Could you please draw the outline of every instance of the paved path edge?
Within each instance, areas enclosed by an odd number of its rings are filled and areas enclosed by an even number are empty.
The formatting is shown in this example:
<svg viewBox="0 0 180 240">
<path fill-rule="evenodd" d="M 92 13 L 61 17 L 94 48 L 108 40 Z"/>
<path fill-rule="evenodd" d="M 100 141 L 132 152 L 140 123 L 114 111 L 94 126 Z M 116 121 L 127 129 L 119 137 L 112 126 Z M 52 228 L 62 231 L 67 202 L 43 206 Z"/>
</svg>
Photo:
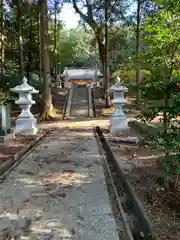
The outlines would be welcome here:
<svg viewBox="0 0 180 240">
<path fill-rule="evenodd" d="M 103 135 L 101 138 L 104 144 L 106 145 L 107 151 L 111 152 L 112 160 L 115 164 L 121 178 L 122 179 L 123 179 L 125 185 L 125 189 L 128 193 L 132 201 L 136 213 L 143 224 L 143 228 L 147 231 L 149 232 L 149 236 L 151 236 L 153 240 L 159 240 L 159 238 L 155 235 L 153 226 L 151 221 L 142 203 L 139 199 L 136 193 L 134 188 L 130 182 L 124 175 L 123 171 L 119 163 L 115 157 L 113 152 L 111 148 L 107 138 Z"/>
<path fill-rule="evenodd" d="M 12 157 L 5 162 L 5 163 L 0 166 L 0 181 L 4 179 L 13 168 L 21 162 L 26 155 L 28 155 L 29 152 L 34 149 L 39 142 L 50 133 L 53 129 L 49 129 L 49 130 L 44 132 L 40 134 L 34 139 L 29 143 L 22 149 Z"/>
</svg>

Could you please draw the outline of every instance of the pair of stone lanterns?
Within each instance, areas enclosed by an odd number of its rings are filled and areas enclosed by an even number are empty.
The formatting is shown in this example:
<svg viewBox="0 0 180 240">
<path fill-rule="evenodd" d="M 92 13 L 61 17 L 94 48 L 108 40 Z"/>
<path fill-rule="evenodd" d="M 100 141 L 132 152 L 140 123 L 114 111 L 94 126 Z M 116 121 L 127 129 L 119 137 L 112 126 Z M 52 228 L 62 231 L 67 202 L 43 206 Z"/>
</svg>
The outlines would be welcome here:
<svg viewBox="0 0 180 240">
<path fill-rule="evenodd" d="M 116 84 L 109 88 L 109 92 L 113 92 L 113 98 L 112 103 L 114 104 L 115 108 L 115 110 L 112 115 L 110 122 L 110 132 L 113 133 L 127 133 L 129 129 L 127 119 L 122 109 L 122 107 L 126 102 L 125 98 L 124 97 L 124 92 L 127 92 L 128 90 L 128 89 L 121 86 L 120 83 L 120 79 L 118 76 L 116 79 Z"/>
<path fill-rule="evenodd" d="M 20 94 L 19 95 L 19 99 L 14 102 L 19 105 L 21 109 L 21 113 L 18 117 L 15 124 L 15 132 L 14 130 L 15 135 L 20 134 L 25 135 L 23 134 L 33 135 L 37 133 L 37 121 L 34 117 L 32 113 L 30 111 L 31 106 L 36 103 L 32 99 L 32 94 L 39 93 L 39 92 L 27 83 L 27 79 L 25 76 L 23 79 L 23 83 L 11 89 L 12 92 Z M 117 77 L 116 82 L 116 84 L 112 86 L 108 91 L 113 92 L 113 98 L 112 102 L 115 106 L 115 110 L 112 115 L 110 123 L 110 127 L 111 133 L 120 133 L 127 132 L 128 128 L 128 124 L 127 119 L 122 109 L 122 107 L 126 102 L 125 98 L 124 97 L 124 92 L 127 92 L 128 89 L 121 86 L 120 83 L 120 79 L 121 78 Z"/>
<path fill-rule="evenodd" d="M 15 129 L 14 134 L 17 135 L 35 135 L 37 132 L 37 121 L 34 117 L 32 113 L 30 111 L 31 106 L 36 103 L 32 99 L 32 94 L 39 93 L 37 90 L 28 84 L 28 81 L 26 77 L 23 78 L 23 83 L 11 89 L 10 88 L 11 92 L 18 93 L 19 95 L 19 99 L 14 102 L 19 105 L 21 109 L 21 113 L 16 120 L 15 125 Z"/>
</svg>

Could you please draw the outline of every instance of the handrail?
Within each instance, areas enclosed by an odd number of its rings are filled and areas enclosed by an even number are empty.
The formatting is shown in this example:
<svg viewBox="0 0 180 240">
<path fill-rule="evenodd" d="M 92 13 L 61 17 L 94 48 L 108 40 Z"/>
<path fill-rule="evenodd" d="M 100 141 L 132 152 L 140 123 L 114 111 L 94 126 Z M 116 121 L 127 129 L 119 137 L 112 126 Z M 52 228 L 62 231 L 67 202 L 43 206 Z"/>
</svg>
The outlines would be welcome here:
<svg viewBox="0 0 180 240">
<path fill-rule="evenodd" d="M 64 105 L 63 111 L 63 115 L 62 119 L 64 120 L 66 115 L 66 110 L 68 101 L 69 93 L 69 88 L 67 92 L 68 93 L 66 93 Z"/>
<path fill-rule="evenodd" d="M 87 87 L 88 95 L 88 107 L 89 117 L 93 117 L 94 113 L 93 115 L 93 105 L 92 107 L 93 103 L 92 96 L 92 91 L 91 86 L 89 86 Z"/>
<path fill-rule="evenodd" d="M 86 88 L 87 92 L 87 96 L 88 110 L 88 117 L 90 117 L 90 104 L 89 91 L 89 87 L 86 87 L 87 89 Z"/>
<path fill-rule="evenodd" d="M 95 104 L 94 97 L 94 93 L 93 88 L 91 92 L 92 103 L 93 113 L 94 117 L 96 117 L 96 113 Z"/>
<path fill-rule="evenodd" d="M 66 115 L 64 115 L 68 118 L 70 114 L 71 107 L 72 103 L 72 99 L 74 90 L 74 87 L 73 84 L 69 90 L 67 102 L 66 109 Z"/>
</svg>

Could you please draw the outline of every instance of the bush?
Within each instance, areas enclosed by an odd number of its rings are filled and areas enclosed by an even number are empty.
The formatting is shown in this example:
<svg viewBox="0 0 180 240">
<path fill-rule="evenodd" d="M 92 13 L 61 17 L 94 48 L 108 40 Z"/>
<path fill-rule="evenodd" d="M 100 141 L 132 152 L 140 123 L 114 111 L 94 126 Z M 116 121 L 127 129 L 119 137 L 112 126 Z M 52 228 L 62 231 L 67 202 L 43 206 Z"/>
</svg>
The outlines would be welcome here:
<svg viewBox="0 0 180 240">
<path fill-rule="evenodd" d="M 126 84 L 130 84 L 135 85 L 136 75 L 136 70 L 119 70 L 115 72 L 114 71 L 112 79 L 114 82 L 117 76 L 118 76 L 122 79 L 120 80 Z M 146 81 L 150 81 L 151 77 L 151 72 L 146 70 L 141 70 L 141 81 L 145 82 Z"/>
<path fill-rule="evenodd" d="M 1 87 L 4 91 L 8 91 L 9 89 L 14 87 L 22 83 L 18 74 L 17 73 L 13 73 L 9 72 L 10 73 L 5 73 L 4 76 L 3 83 L 6 83 L 5 84 L 4 86 L 4 84 Z M 28 83 L 34 87 L 39 90 L 41 85 L 41 82 L 39 77 L 38 74 L 34 73 L 32 73 L 28 79 Z"/>
<path fill-rule="evenodd" d="M 31 73 L 31 75 L 29 79 L 27 80 L 29 80 L 28 83 L 35 88 L 35 89 L 40 91 L 41 89 L 42 82 L 38 74 L 34 73 Z"/>
<path fill-rule="evenodd" d="M 0 102 L 3 103 L 7 103 L 11 104 L 13 110 L 16 110 L 20 108 L 15 104 L 14 100 L 18 97 L 18 94 L 11 92 L 10 89 L 22 83 L 20 79 L 19 74 L 15 72 L 6 71 L 0 84 Z M 35 88 L 35 89 L 40 90 L 42 83 L 37 73 L 32 73 L 28 79 L 28 83 Z M 36 101 L 39 101 L 39 94 L 34 94 L 33 97 Z"/>
</svg>

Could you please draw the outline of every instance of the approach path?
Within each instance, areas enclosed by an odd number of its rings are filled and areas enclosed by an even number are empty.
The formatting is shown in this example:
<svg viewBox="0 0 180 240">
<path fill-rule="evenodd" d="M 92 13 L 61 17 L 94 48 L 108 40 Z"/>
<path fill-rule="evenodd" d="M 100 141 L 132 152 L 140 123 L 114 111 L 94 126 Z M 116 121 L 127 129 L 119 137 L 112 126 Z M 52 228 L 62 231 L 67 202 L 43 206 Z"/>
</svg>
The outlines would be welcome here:
<svg viewBox="0 0 180 240">
<path fill-rule="evenodd" d="M 32 240 L 36 239 L 51 240 L 69 239 L 86 240 L 119 240 L 106 186 L 105 179 L 96 141 L 91 130 L 65 128 L 53 130 L 50 134 L 46 136 L 38 146 L 14 169 L 0 185 L 0 239 L 6 239 L 1 236 L 10 234 L 15 239 Z"/>
</svg>

